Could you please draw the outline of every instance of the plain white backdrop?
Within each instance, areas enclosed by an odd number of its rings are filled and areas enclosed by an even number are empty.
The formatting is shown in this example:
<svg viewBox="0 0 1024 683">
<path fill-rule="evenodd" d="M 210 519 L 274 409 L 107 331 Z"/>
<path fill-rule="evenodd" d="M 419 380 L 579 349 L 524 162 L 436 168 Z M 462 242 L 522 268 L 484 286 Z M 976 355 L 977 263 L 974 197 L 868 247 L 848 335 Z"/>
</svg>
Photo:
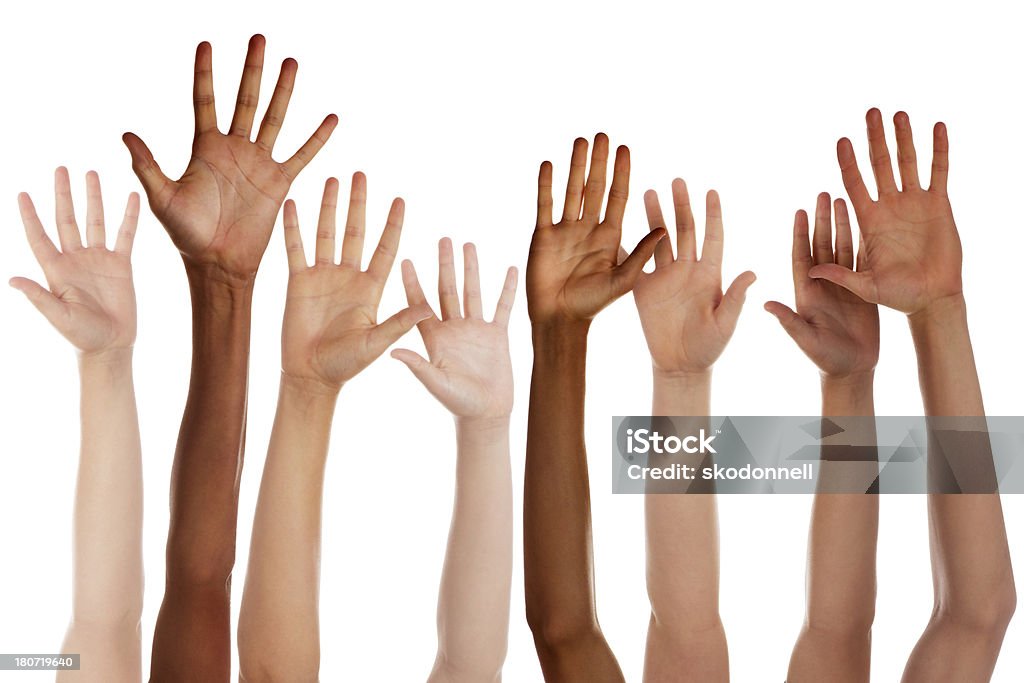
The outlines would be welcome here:
<svg viewBox="0 0 1024 683">
<path fill-rule="evenodd" d="M 950 192 L 964 247 L 966 293 L 988 413 L 1007 416 L 1022 412 L 1018 261 L 1024 248 L 1019 202 L 1022 105 L 1018 24 L 1006 3 L 654 3 L 249 3 L 227 6 L 184 0 L 173 3 L 18 3 L 6 6 L 0 37 L 5 84 L 0 202 L 0 274 L 42 277 L 24 240 L 14 197 L 26 189 L 52 228 L 52 171 L 67 164 L 83 212 L 85 171 L 100 172 L 108 216 L 119 218 L 127 192 L 140 189 L 119 138 L 126 129 L 142 135 L 169 176 L 179 174 L 188 159 L 192 132 L 191 79 L 195 44 L 211 40 L 221 124 L 229 120 L 248 36 L 261 31 L 268 39 L 264 106 L 283 57 L 299 59 L 298 83 L 278 146 L 280 158 L 296 149 L 329 111 L 341 116 L 334 138 L 292 187 L 304 227 L 312 228 L 324 179 L 363 170 L 369 177 L 368 245 L 380 232 L 391 197 L 401 194 L 409 204 L 400 255 L 414 259 L 424 279 L 436 275 L 436 241 L 444 235 L 479 245 L 486 306 L 493 306 L 507 265 L 524 265 L 534 219 L 536 167 L 549 158 L 562 187 L 574 136 L 604 132 L 632 149 L 633 173 L 623 241 L 632 246 L 646 231 L 641 194 L 653 186 L 666 198 L 673 176 L 687 179 L 697 206 L 708 187 L 720 190 L 726 221 L 725 279 L 750 267 L 758 276 L 732 342 L 715 370 L 713 413 L 814 415 L 820 411 L 816 371 L 760 305 L 768 298 L 792 301 L 789 255 L 793 211 L 812 207 L 817 191 L 842 192 L 834 141 L 847 134 L 866 161 L 863 115 L 869 106 L 909 112 L 924 165 L 930 158 L 930 125 L 944 119 L 951 139 Z M 339 402 L 326 481 L 321 597 L 323 681 L 412 681 L 425 679 L 434 656 L 434 607 L 452 500 L 454 443 L 451 419 L 401 364 L 385 356 L 345 387 Z M 71 514 L 78 446 L 76 363 L 69 346 L 15 290 L 1 291 L 0 378 L 0 652 L 58 651 L 70 607 Z M 647 620 L 641 498 L 610 494 L 610 418 L 650 411 L 649 359 L 632 301 L 628 296 L 599 315 L 590 335 L 587 410 L 599 616 L 629 681 L 640 679 Z M 781 681 L 802 620 L 805 543 L 811 497 L 743 497 L 721 499 L 722 607 L 736 682 Z M 139 312 L 136 376 L 144 448 L 146 597 L 143 628 L 145 661 L 162 592 L 169 470 L 188 380 L 190 329 L 188 292 L 177 254 L 160 226 L 144 206 L 134 257 Z M 873 680 L 895 681 L 932 608 L 924 498 L 915 496 L 883 498 Z M 287 272 L 280 226 L 259 272 L 253 320 L 248 442 L 242 482 L 233 608 L 237 617 L 255 499 L 276 401 L 280 325 Z M 541 680 L 523 608 L 520 509 L 531 348 L 522 290 L 510 329 L 518 400 L 512 421 L 517 553 L 506 681 Z M 878 414 L 921 413 L 912 346 L 903 316 L 884 310 L 876 396 Z M 994 680 L 1005 683 L 1024 679 L 1023 616 L 1010 627 Z M 1014 560 L 1024 572 L 1024 499 L 1007 495 L 1004 502 Z M 405 304 L 396 266 L 380 309 L 385 317 Z M 52 674 L 0 674 L 2 681 L 47 680 Z M 415 332 L 401 343 L 422 349 Z"/>
</svg>

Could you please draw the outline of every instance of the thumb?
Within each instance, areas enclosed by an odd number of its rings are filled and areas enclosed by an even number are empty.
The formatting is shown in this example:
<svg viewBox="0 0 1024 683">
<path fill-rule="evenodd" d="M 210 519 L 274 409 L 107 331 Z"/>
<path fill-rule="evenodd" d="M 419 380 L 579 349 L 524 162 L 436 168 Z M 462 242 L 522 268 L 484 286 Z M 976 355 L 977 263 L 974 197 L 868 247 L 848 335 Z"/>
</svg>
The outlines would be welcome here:
<svg viewBox="0 0 1024 683">
<path fill-rule="evenodd" d="M 660 228 L 648 233 L 637 245 L 633 250 L 613 271 L 612 287 L 616 296 L 620 296 L 631 290 L 647 262 L 651 259 L 660 240 L 666 236 L 668 232 Z"/>
<path fill-rule="evenodd" d="M 367 349 L 376 357 L 381 354 L 396 341 L 420 322 L 432 316 L 432 312 L 428 305 L 424 304 L 417 305 L 405 308 L 370 330 L 367 342 Z"/>
<path fill-rule="evenodd" d="M 391 352 L 391 357 L 404 363 L 416 377 L 432 394 L 436 395 L 443 389 L 445 378 L 444 372 L 434 366 L 421 356 L 413 351 L 406 349 L 396 349 Z"/>
<path fill-rule="evenodd" d="M 9 282 L 10 286 L 23 293 L 30 302 L 46 317 L 49 322 L 60 330 L 66 321 L 67 311 L 63 302 L 48 290 L 32 280 L 21 277 L 14 277 Z"/>
<path fill-rule="evenodd" d="M 746 271 L 735 278 L 726 291 L 715 312 L 715 316 L 720 328 L 730 334 L 734 331 L 745 300 L 747 290 L 756 280 L 756 275 L 751 271 Z"/>
<path fill-rule="evenodd" d="M 813 343 L 815 335 L 813 328 L 805 320 L 789 307 L 777 301 L 769 301 L 764 304 L 764 309 L 776 317 L 786 332 L 802 350 L 809 348 Z"/>
<path fill-rule="evenodd" d="M 848 290 L 860 298 L 871 303 L 878 303 L 877 289 L 871 276 L 867 273 L 857 272 L 845 267 L 834 264 L 820 264 L 812 267 L 808 272 L 808 276 L 815 279 L 821 279 L 831 282 Z"/>
<path fill-rule="evenodd" d="M 173 182 L 164 175 L 148 147 L 138 136 L 128 131 L 122 138 L 132 158 L 132 168 L 139 179 L 151 203 L 160 203 L 164 193 Z"/>
</svg>

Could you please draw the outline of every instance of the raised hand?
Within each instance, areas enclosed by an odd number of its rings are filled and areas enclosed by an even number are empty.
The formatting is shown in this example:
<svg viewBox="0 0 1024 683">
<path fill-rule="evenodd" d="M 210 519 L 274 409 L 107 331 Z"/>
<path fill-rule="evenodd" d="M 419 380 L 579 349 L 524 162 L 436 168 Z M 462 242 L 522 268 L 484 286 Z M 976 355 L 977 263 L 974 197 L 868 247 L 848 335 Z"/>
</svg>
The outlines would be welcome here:
<svg viewBox="0 0 1024 683">
<path fill-rule="evenodd" d="M 541 165 L 539 175 L 537 224 L 531 245 L 527 271 L 528 310 L 534 325 L 563 321 L 588 321 L 607 305 L 631 289 L 665 231 L 655 231 L 645 237 L 620 264 L 620 246 L 623 216 L 627 199 L 630 165 L 628 148 L 621 146 L 617 149 L 607 206 L 602 220 L 601 212 L 604 201 L 609 144 L 607 136 L 601 132 L 595 138 L 589 173 L 587 176 L 587 140 L 578 137 L 574 144 L 562 218 L 558 223 L 552 223 L 552 164 L 546 161 Z"/>
<path fill-rule="evenodd" d="M 902 191 L 896 185 L 880 113 L 876 108 L 867 112 L 867 129 L 871 163 L 878 191 L 878 200 L 872 200 L 860 174 L 851 142 L 845 138 L 839 140 L 837 152 L 844 183 L 856 214 L 863 242 L 860 265 L 856 271 L 839 263 L 816 264 L 808 273 L 809 277 L 828 280 L 844 287 L 866 301 L 880 304 L 911 314 L 922 311 L 937 301 L 958 297 L 962 292 L 961 269 L 962 255 L 960 242 L 947 193 L 948 141 L 945 125 L 938 122 L 934 128 L 930 187 L 925 191 L 919 181 L 916 155 L 908 116 L 900 111 L 894 118 Z"/>
<path fill-rule="evenodd" d="M 196 50 L 194 89 L 195 131 L 190 164 L 177 182 L 164 175 L 147 146 L 134 133 L 126 133 L 123 139 L 131 154 L 133 167 L 147 194 L 152 209 L 188 264 L 212 267 L 228 279 L 252 279 L 268 243 L 278 212 L 293 180 L 323 146 L 337 125 L 337 117 L 331 113 L 298 151 L 281 164 L 271 156 L 284 119 L 296 77 L 297 61 L 285 59 L 272 97 L 254 142 L 251 137 L 262 77 L 265 43 L 263 36 L 255 35 L 250 40 L 233 119 L 227 133 L 218 130 L 212 75 L 212 47 L 204 41 Z"/>
<path fill-rule="evenodd" d="M 365 222 L 366 178 L 362 173 L 355 173 L 352 180 L 351 193 L 340 263 L 335 262 L 335 229 L 339 182 L 332 177 L 326 182 L 317 231 L 315 264 L 307 267 L 294 201 L 285 202 L 284 223 L 290 273 L 282 336 L 282 369 L 286 377 L 314 383 L 334 391 L 368 365 L 414 325 L 432 315 L 428 305 L 414 305 L 401 311 L 382 323 L 377 324 L 377 311 L 384 286 L 398 249 L 404 214 L 404 201 L 394 200 L 381 238 L 366 270 L 361 270 Z"/>
<path fill-rule="evenodd" d="M 457 290 L 452 241 L 445 237 L 439 244 L 439 270 L 438 287 L 441 317 L 432 314 L 417 325 L 426 347 L 429 361 L 409 349 L 394 349 L 390 355 L 404 363 L 436 398 L 458 418 L 508 418 L 513 402 L 513 382 L 507 328 L 517 283 L 517 269 L 509 268 L 492 322 L 483 319 L 478 262 L 475 246 L 471 243 L 464 245 L 464 286 L 462 311 Z M 403 280 L 409 305 L 418 308 L 427 304 L 412 262 L 407 260 L 402 263 Z"/>
<path fill-rule="evenodd" d="M 879 322 L 877 306 L 826 279 L 814 279 L 807 275 L 813 267 L 832 264 L 859 274 L 864 270 L 865 251 L 863 247 L 855 259 L 851 225 L 845 202 L 841 199 L 835 200 L 835 234 L 833 247 L 831 205 L 828 193 L 818 195 L 812 245 L 809 241 L 808 216 L 802 209 L 796 213 L 793 234 L 792 267 L 796 301 L 796 311 L 777 301 L 768 301 L 764 308 L 774 315 L 797 344 L 826 376 L 840 378 L 873 371 L 879 355 Z"/>
<path fill-rule="evenodd" d="M 678 253 L 674 258 L 670 239 L 660 240 L 655 250 L 655 271 L 641 274 L 632 289 L 655 370 L 665 374 L 699 373 L 709 369 L 720 355 L 734 332 L 747 290 L 756 278 L 750 270 L 737 277 L 723 296 L 721 280 L 721 266 L 724 234 L 720 201 L 716 192 L 710 191 L 707 196 L 706 225 L 701 258 L 697 258 L 695 226 L 686 185 L 682 178 L 672 182 Z M 666 228 L 657 194 L 652 190 L 645 193 L 645 205 L 650 229 L 653 233 Z"/>
<path fill-rule="evenodd" d="M 136 307 L 130 257 L 139 214 L 139 195 L 130 193 L 125 213 L 113 250 L 107 249 L 104 218 L 99 177 L 94 171 L 87 174 L 86 246 L 84 247 L 75 215 L 67 168 L 59 167 L 55 174 L 56 219 L 60 251 L 48 236 L 28 194 L 19 194 L 19 207 L 29 244 L 45 275 L 48 289 L 32 280 L 21 277 L 12 278 L 9 283 L 24 294 L 59 332 L 83 354 L 91 355 L 131 348 L 136 337 Z"/>
</svg>

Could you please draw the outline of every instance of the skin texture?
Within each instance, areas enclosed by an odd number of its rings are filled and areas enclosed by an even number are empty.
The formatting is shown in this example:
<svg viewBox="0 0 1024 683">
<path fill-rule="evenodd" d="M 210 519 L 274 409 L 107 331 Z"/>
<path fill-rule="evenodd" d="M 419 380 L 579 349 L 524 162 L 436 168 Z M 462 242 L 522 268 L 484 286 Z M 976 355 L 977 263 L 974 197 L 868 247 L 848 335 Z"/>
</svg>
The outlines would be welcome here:
<svg viewBox="0 0 1024 683">
<path fill-rule="evenodd" d="M 451 240 L 445 238 L 440 241 L 438 290 L 441 315 L 425 318 L 418 326 L 429 360 L 408 349 L 391 351 L 454 416 L 457 437 L 456 494 L 437 606 L 438 651 L 428 680 L 432 683 L 473 683 L 483 681 L 499 681 L 507 648 L 512 565 L 512 498 L 509 450 L 509 420 L 513 402 L 513 383 L 507 328 L 516 288 L 517 270 L 509 268 L 492 322 L 484 320 L 475 245 L 465 244 L 463 304 L 460 308 Z M 402 263 L 403 280 L 409 305 L 416 308 L 428 305 L 411 261 Z"/>
<path fill-rule="evenodd" d="M 672 185 L 678 255 L 674 255 L 668 237 L 657 243 L 654 272 L 641 274 L 632 291 L 651 355 L 653 372 L 653 414 L 665 416 L 706 416 L 710 414 L 711 369 L 734 332 L 746 291 L 756 278 L 749 270 L 738 277 L 723 295 L 721 277 L 724 232 L 720 199 L 714 190 L 707 194 L 706 223 L 701 258 L 697 256 L 695 224 L 685 181 L 676 178 Z M 714 496 L 697 492 L 686 495 L 655 495 L 657 487 L 653 482 L 645 501 L 647 556 L 647 583 L 651 609 L 643 680 L 652 682 L 687 681 L 710 683 L 729 680 L 728 645 L 718 609 L 719 564 L 717 514 Z M 656 193 L 651 189 L 644 197 L 650 230 L 665 230 L 666 224 Z M 701 465 L 701 455 L 684 457 L 679 464 Z M 707 427 L 706 420 L 698 418 L 687 429 Z"/>
<path fill-rule="evenodd" d="M 859 479 L 867 486 L 877 477 L 877 462 L 846 463 L 823 460 L 819 465 L 818 493 L 815 498 L 810 528 L 807 573 L 807 604 L 804 624 L 790 659 L 788 682 L 829 680 L 838 683 L 868 682 L 870 678 L 871 630 L 874 615 L 875 575 L 878 520 L 878 497 L 873 495 L 828 492 Z M 796 311 L 777 301 L 764 305 L 821 372 L 822 414 L 842 424 L 851 416 L 873 416 L 873 375 L 879 352 L 879 322 L 877 306 L 826 280 L 809 278 L 808 271 L 817 265 L 834 264 L 846 268 L 863 268 L 863 249 L 856 259 L 848 210 L 842 198 L 835 201 L 835 229 L 833 237 L 830 197 L 825 192 L 818 196 L 815 212 L 813 240 L 809 237 L 807 213 L 798 211 L 794 222 L 792 260 Z M 873 440 L 873 424 L 857 419 L 844 427 Z M 827 458 L 828 445 L 838 443 L 844 434 L 824 440 L 823 455 Z"/>
<path fill-rule="evenodd" d="M 868 142 L 878 195 L 873 201 L 861 177 L 849 139 L 839 140 L 838 156 L 844 182 L 858 220 L 864 244 L 864 273 L 855 272 L 838 264 L 814 265 L 808 275 L 838 283 L 866 300 L 895 308 L 907 314 L 918 360 L 918 370 L 925 411 L 927 416 L 984 416 L 984 408 L 967 325 L 966 306 L 962 290 L 960 242 L 947 193 L 949 143 L 945 124 L 935 124 L 930 186 L 926 191 L 920 184 L 910 123 L 906 113 L 897 113 L 894 118 L 902 190 L 896 186 L 880 112 L 874 108 L 867 113 Z M 990 680 L 1007 626 L 1015 608 L 1016 595 L 1000 500 L 997 494 L 929 494 L 928 501 L 932 568 L 935 602 L 931 618 L 908 661 L 903 678 L 905 683 Z M 934 433 L 929 434 L 929 467 L 938 460 Z M 983 469 L 986 460 L 978 459 L 975 465 Z M 978 454 L 990 462 L 991 455 Z"/>
<path fill-rule="evenodd" d="M 365 271 L 360 266 L 365 228 L 366 178 L 358 172 L 353 177 L 341 262 L 335 261 L 335 245 L 338 181 L 332 178 L 326 182 L 317 232 L 315 264 L 307 266 L 294 202 L 285 202 L 284 223 L 290 274 L 282 332 L 282 371 L 278 406 L 258 498 L 238 631 L 240 678 L 244 681 L 317 681 L 319 676 L 319 568 L 324 473 L 335 405 L 341 388 L 430 312 L 425 306 L 412 306 L 377 324 L 377 312 L 383 289 L 398 249 L 405 204 L 396 198 L 371 262 Z"/>
<path fill-rule="evenodd" d="M 164 175 L 146 145 L 132 132 L 123 137 L 152 209 L 181 253 L 191 292 L 193 320 L 192 373 L 172 471 L 165 594 L 156 625 L 152 657 L 151 681 L 227 681 L 230 676 L 230 582 L 234 559 L 238 488 L 244 443 L 251 306 L 254 278 L 290 183 L 327 140 L 338 120 L 330 114 L 306 143 L 288 160 L 279 164 L 271 155 L 290 97 L 297 66 L 294 60 L 286 59 L 255 143 L 250 139 L 262 75 L 265 40 L 257 34 L 250 41 L 233 120 L 227 133 L 218 130 L 214 100 L 211 46 L 201 42 L 196 51 L 194 92 L 195 128 L 191 162 L 177 182 Z"/>
<path fill-rule="evenodd" d="M 80 653 L 85 664 L 80 672 L 58 672 L 57 680 L 127 683 L 141 681 L 140 622 L 143 598 L 141 449 L 132 370 L 132 351 L 136 333 L 136 309 L 130 256 L 139 213 L 139 196 L 131 193 L 113 251 L 107 249 L 99 178 L 93 171 L 86 176 L 87 196 L 86 247 L 83 243 L 75 217 L 67 169 L 58 168 L 55 177 L 57 220 L 60 250 L 50 241 L 27 193 L 18 197 L 28 242 L 45 275 L 48 289 L 29 279 L 16 277 L 10 281 L 79 352 L 81 448 L 74 506 L 73 543 L 73 611 L 61 651 Z"/>
<path fill-rule="evenodd" d="M 524 498 L 524 561 L 526 613 L 546 681 L 623 681 L 624 677 L 599 627 L 595 606 L 588 474 L 583 432 L 586 344 L 590 321 L 599 311 L 632 288 L 665 231 L 653 230 L 625 259 L 620 255 L 623 214 L 628 194 L 629 150 L 618 147 L 605 213 L 601 215 L 605 195 L 609 142 L 604 133 L 595 137 L 589 177 L 587 173 L 587 141 L 580 137 L 574 144 L 562 220 L 552 223 L 552 165 L 546 161 L 540 166 L 537 223 L 532 240 L 526 276 L 528 307 L 532 325 L 534 358 L 529 411 Z"/>
</svg>

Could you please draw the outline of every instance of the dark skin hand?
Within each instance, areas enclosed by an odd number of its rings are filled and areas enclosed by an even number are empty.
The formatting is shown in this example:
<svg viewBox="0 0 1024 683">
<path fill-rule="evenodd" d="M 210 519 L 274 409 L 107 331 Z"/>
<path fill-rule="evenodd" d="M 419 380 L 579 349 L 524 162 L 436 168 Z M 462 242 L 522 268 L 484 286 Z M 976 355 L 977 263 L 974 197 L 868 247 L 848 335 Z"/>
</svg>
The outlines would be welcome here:
<svg viewBox="0 0 1024 683">
<path fill-rule="evenodd" d="M 211 46 L 202 42 L 196 52 L 194 96 L 195 124 L 192 159 L 180 180 L 172 181 L 163 174 L 146 145 L 135 134 L 125 133 L 124 140 L 152 208 L 182 255 L 191 292 L 193 327 L 192 375 L 172 470 L 165 596 L 154 630 L 151 681 L 227 681 L 230 676 L 230 581 L 234 559 L 238 490 L 244 444 L 251 305 L 254 278 L 292 180 L 322 147 L 338 122 L 330 114 L 299 151 L 282 164 L 272 159 L 273 146 L 285 116 L 298 65 L 292 59 L 284 60 L 275 91 L 254 142 L 251 135 L 262 75 L 265 39 L 258 35 L 251 38 L 233 119 L 227 134 L 218 129 L 214 101 Z"/>
<path fill-rule="evenodd" d="M 587 173 L 587 140 L 575 140 L 562 220 L 552 223 L 552 165 L 544 161 L 539 174 L 538 213 L 526 274 L 528 305 L 533 330 L 534 362 L 530 399 L 524 498 L 524 551 L 527 616 L 546 681 L 623 682 L 623 675 L 597 623 L 594 591 L 588 472 L 583 432 L 586 342 L 590 321 L 599 311 L 632 288 L 665 232 L 662 228 L 649 233 L 627 257 L 621 258 L 621 228 L 628 191 L 629 153 L 626 147 L 618 147 L 605 215 L 601 216 L 605 195 L 609 142 L 603 133 L 595 137 L 589 177 Z"/>
</svg>

